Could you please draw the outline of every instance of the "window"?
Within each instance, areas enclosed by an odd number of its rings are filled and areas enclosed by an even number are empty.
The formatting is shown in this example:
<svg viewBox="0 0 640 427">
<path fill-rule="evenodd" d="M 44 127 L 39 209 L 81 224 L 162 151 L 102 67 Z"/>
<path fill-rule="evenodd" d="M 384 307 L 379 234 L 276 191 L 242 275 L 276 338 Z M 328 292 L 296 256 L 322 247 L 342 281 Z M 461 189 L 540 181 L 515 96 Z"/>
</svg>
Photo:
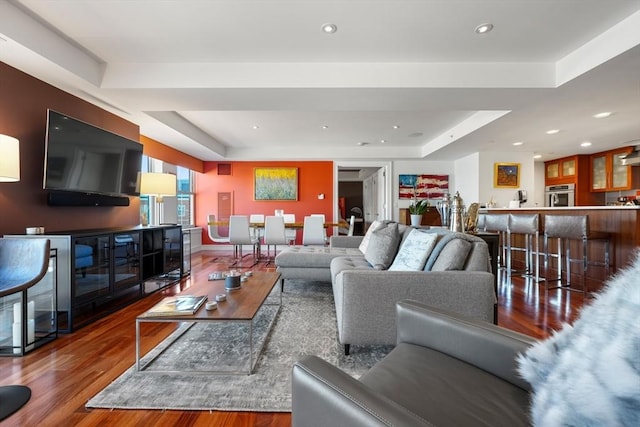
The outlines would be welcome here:
<svg viewBox="0 0 640 427">
<path fill-rule="evenodd" d="M 159 172 L 175 174 L 177 179 L 177 197 L 164 197 L 163 203 L 157 203 L 154 196 L 140 195 L 140 210 L 141 218 L 147 218 L 150 223 L 158 223 L 159 218 L 163 218 L 160 222 L 171 223 L 175 223 L 185 226 L 194 224 L 194 194 L 193 190 L 194 182 L 194 172 L 187 168 L 178 166 L 145 156 L 143 156 L 142 165 L 142 172 Z M 158 212 L 157 209 L 162 209 L 162 212 Z"/>
<path fill-rule="evenodd" d="M 183 226 L 194 224 L 194 195 L 193 190 L 194 176 L 194 172 L 186 168 L 177 165 L 177 180 L 178 184 L 177 193 L 177 223 Z"/>
</svg>

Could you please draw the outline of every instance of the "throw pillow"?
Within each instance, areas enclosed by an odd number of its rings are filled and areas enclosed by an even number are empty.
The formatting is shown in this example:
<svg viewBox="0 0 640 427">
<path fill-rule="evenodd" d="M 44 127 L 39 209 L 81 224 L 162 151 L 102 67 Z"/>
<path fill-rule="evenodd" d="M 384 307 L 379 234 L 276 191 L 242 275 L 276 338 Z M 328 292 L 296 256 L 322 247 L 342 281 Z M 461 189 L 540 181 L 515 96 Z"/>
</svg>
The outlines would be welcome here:
<svg viewBox="0 0 640 427">
<path fill-rule="evenodd" d="M 472 243 L 466 240 L 459 238 L 454 238 L 447 243 L 439 254 L 432 267 L 431 266 L 431 271 L 439 271 L 462 270 L 464 267 L 469 253 L 472 247 Z"/>
<path fill-rule="evenodd" d="M 389 267 L 393 260 L 398 249 L 400 238 L 398 231 L 398 223 L 394 223 L 377 230 L 372 233 L 365 254 L 366 261 L 376 269 L 383 270 Z"/>
<path fill-rule="evenodd" d="M 388 270 L 391 271 L 418 271 L 423 269 L 428 257 L 435 246 L 438 235 L 435 233 L 428 232 L 418 229 L 412 229 L 402 244 L 392 264 Z"/>
<path fill-rule="evenodd" d="M 531 413 L 534 425 L 547 426 L 572 425 L 579 426 L 623 426 L 640 425 L 640 329 L 638 321 L 640 317 L 640 287 L 637 282 L 640 275 L 640 250 L 632 266 L 615 275 L 590 305 L 584 307 L 572 326 L 566 325 L 551 337 L 534 345 L 518 359 L 520 375 L 532 385 L 533 393 Z"/>
<path fill-rule="evenodd" d="M 365 255 L 370 240 L 371 234 L 378 229 L 384 226 L 384 224 L 380 221 L 376 220 L 371 223 L 371 224 L 368 229 L 359 246 L 359 250 Z"/>
</svg>

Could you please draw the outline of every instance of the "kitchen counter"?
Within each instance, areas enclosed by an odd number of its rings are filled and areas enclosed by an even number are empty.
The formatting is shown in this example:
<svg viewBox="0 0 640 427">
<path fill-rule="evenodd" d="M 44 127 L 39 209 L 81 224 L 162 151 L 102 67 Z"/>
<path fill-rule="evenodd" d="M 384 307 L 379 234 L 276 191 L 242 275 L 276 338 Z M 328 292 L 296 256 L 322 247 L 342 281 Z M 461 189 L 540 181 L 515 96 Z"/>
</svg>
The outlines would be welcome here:
<svg viewBox="0 0 640 427">
<path fill-rule="evenodd" d="M 589 226 L 591 231 L 606 232 L 611 234 L 611 273 L 614 273 L 616 269 L 626 266 L 632 261 L 635 250 L 640 246 L 640 206 L 578 206 L 574 207 L 533 207 L 511 208 L 481 208 L 479 213 L 540 213 L 539 225 L 540 247 L 542 251 L 542 238 L 544 231 L 544 215 L 589 215 Z M 589 256 L 595 260 L 603 260 L 601 245 L 590 245 Z M 596 278 L 601 280 L 605 279 L 601 268 L 590 268 L 590 276 L 592 271 Z M 574 252 L 572 248 L 572 253 L 578 254 L 580 252 Z"/>
<path fill-rule="evenodd" d="M 505 207 L 503 208 L 480 208 L 478 212 L 497 211 L 508 211 L 506 212 L 515 211 L 559 211 L 563 210 L 568 211 L 600 210 L 640 210 L 640 205 L 619 206 L 585 206 L 563 207 L 528 207 L 526 206 L 518 208 L 509 208 Z"/>
</svg>

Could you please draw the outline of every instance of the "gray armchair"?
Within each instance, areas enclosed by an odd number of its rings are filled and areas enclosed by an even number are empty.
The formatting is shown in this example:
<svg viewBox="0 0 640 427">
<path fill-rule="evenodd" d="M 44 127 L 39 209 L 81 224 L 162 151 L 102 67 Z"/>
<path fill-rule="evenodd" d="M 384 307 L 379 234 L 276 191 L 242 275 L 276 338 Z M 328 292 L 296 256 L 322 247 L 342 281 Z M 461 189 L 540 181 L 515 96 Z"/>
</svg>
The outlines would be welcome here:
<svg viewBox="0 0 640 427">
<path fill-rule="evenodd" d="M 316 356 L 308 356 L 294 364 L 292 387 L 292 426 L 324 426 L 328 425 L 371 426 L 485 425 L 496 426 L 530 425 L 529 410 L 530 387 L 516 372 L 516 356 L 535 342 L 532 338 L 485 322 L 461 318 L 454 314 L 405 299 L 397 304 L 397 346 L 379 363 L 357 380 Z"/>
</svg>

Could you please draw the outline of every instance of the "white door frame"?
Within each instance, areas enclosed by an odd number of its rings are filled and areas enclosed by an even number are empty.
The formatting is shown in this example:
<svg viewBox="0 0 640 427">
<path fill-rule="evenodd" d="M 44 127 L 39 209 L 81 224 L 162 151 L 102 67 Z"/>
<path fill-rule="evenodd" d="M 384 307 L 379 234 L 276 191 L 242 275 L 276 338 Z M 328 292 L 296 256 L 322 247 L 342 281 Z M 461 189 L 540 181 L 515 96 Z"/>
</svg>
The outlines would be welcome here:
<svg viewBox="0 0 640 427">
<path fill-rule="evenodd" d="M 381 219 L 392 219 L 392 202 L 391 204 L 392 196 L 392 161 L 346 161 L 336 160 L 334 163 L 334 187 L 333 214 L 336 221 L 339 217 L 338 194 L 338 185 L 339 169 L 340 167 L 351 168 L 377 167 L 383 169 L 385 176 L 384 185 L 379 187 L 379 192 L 378 196 L 384 200 L 383 205 L 384 211 L 381 212 L 382 216 Z"/>
</svg>

